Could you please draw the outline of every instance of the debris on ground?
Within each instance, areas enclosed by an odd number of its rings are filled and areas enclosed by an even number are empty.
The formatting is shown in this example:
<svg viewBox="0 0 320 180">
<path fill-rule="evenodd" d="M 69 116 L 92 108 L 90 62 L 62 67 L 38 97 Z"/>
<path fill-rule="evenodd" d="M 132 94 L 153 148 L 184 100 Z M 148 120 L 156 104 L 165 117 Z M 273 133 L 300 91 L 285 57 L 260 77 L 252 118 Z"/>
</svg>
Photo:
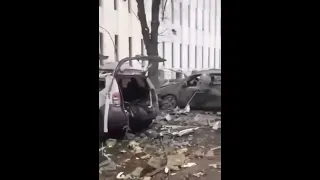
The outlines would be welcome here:
<svg viewBox="0 0 320 180">
<path fill-rule="evenodd" d="M 213 130 L 216 130 L 221 129 L 221 121 L 218 121 L 214 123 L 212 127 Z"/>
<path fill-rule="evenodd" d="M 172 119 L 171 115 L 169 114 L 168 113 L 165 117 L 165 118 L 167 121 L 171 121 Z"/>
<path fill-rule="evenodd" d="M 155 139 L 156 138 L 159 136 L 159 132 L 158 134 L 155 130 L 150 129 L 146 131 L 147 136 L 148 136 Z"/>
<path fill-rule="evenodd" d="M 188 150 L 188 148 L 183 148 L 178 150 L 177 149 L 177 154 L 183 154 L 187 152 Z"/>
<path fill-rule="evenodd" d="M 212 167 L 216 169 L 221 169 L 221 164 L 219 163 L 215 163 L 217 164 L 209 164 L 209 167 Z"/>
<path fill-rule="evenodd" d="M 125 135 L 128 140 L 131 140 L 135 138 L 135 135 L 131 133 L 128 133 L 127 131 L 126 135 Z"/>
<path fill-rule="evenodd" d="M 140 177 L 141 173 L 143 170 L 143 168 L 142 167 L 138 167 L 130 174 L 135 177 Z"/>
<path fill-rule="evenodd" d="M 216 118 L 214 116 L 205 114 L 198 114 L 198 116 L 197 114 L 195 118 L 194 116 L 194 121 L 199 124 L 205 126 L 213 126 L 213 124 L 216 120 Z"/>
<path fill-rule="evenodd" d="M 191 174 L 194 176 L 198 177 L 198 178 L 206 174 L 202 172 L 198 172 L 198 173 Z"/>
<path fill-rule="evenodd" d="M 148 165 L 156 169 L 160 168 L 162 163 L 162 161 L 160 157 L 152 157 L 150 160 L 149 158 Z"/>
<path fill-rule="evenodd" d="M 180 154 L 178 155 L 168 155 L 167 158 L 167 167 L 171 170 L 175 170 L 175 171 L 179 170 L 179 167 L 183 165 L 189 161 L 189 160 L 184 154 Z"/>
<path fill-rule="evenodd" d="M 121 153 L 126 153 L 127 151 L 123 149 L 124 150 L 120 150 Z"/>
<path fill-rule="evenodd" d="M 204 155 L 207 159 L 212 160 L 214 157 L 214 152 L 211 150 L 210 150 Z"/>
<path fill-rule="evenodd" d="M 222 148 L 220 147 L 222 146 L 218 146 L 210 149 L 213 151 L 214 151 Z"/>
<path fill-rule="evenodd" d="M 178 132 L 173 132 L 172 135 L 176 135 L 180 137 L 184 135 L 190 134 L 191 133 L 197 130 L 198 129 L 200 128 L 198 127 L 194 128 L 190 128 L 182 130 Z"/>
<path fill-rule="evenodd" d="M 162 112 L 145 131 L 133 134 L 129 132 L 126 133 L 126 137 L 121 141 L 117 142 L 117 140 L 109 139 L 105 142 L 104 146 L 99 149 L 99 152 L 108 159 L 99 164 L 99 177 L 110 179 L 112 175 L 113 178 L 129 180 L 130 179 L 151 180 L 151 178 L 157 180 L 170 178 L 172 180 L 179 180 L 185 178 L 192 178 L 204 176 L 210 169 L 208 166 L 219 170 L 209 172 L 219 173 L 221 166 L 220 164 L 209 164 L 220 160 L 221 155 L 215 151 L 221 149 L 220 132 L 215 130 L 221 129 L 221 118 L 214 113 L 196 112 L 177 108 L 173 111 Z"/>
<path fill-rule="evenodd" d="M 182 165 L 181 167 L 185 168 L 190 167 L 197 165 L 197 164 L 193 162 L 189 162 L 189 163 Z"/>
<path fill-rule="evenodd" d="M 116 144 L 117 140 L 115 139 L 108 139 L 106 142 L 107 147 L 110 148 L 114 147 Z"/>
<path fill-rule="evenodd" d="M 146 155 L 140 157 L 140 159 L 144 160 L 147 159 L 151 158 L 150 154 L 146 154 Z"/>
<path fill-rule="evenodd" d="M 202 149 L 199 149 L 194 152 L 194 156 L 197 158 L 202 158 L 204 155 L 204 153 Z"/>
<path fill-rule="evenodd" d="M 123 175 L 124 172 L 122 172 L 118 173 L 119 174 L 115 177 L 118 179 L 133 179 L 131 175 L 132 174 Z"/>
<path fill-rule="evenodd" d="M 141 149 L 140 144 L 135 141 L 131 140 L 133 141 L 130 141 L 128 146 L 131 148 L 132 148 L 133 152 L 136 154 L 142 153 L 142 147 Z"/>
<path fill-rule="evenodd" d="M 104 161 L 99 164 L 100 171 L 112 171 L 116 170 L 116 166 L 117 166 L 115 162 L 110 159 L 108 159 Z"/>
</svg>

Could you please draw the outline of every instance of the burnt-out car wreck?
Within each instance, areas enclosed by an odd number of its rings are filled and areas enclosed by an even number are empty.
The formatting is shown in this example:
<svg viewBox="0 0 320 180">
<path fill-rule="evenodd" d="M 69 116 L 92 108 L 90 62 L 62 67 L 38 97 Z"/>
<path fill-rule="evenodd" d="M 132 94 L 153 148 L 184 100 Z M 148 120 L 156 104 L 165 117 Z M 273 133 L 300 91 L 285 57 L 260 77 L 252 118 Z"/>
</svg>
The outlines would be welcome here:
<svg viewBox="0 0 320 180">
<path fill-rule="evenodd" d="M 123 59 L 118 62 L 105 63 L 102 67 L 99 68 L 99 137 L 103 139 L 107 136 L 123 136 L 128 128 L 132 131 L 139 131 L 147 127 L 151 124 L 152 120 L 156 118 L 159 109 L 158 100 L 154 86 L 149 78 L 153 74 L 148 74 L 151 66 L 150 61 L 164 62 L 165 60 L 159 57 L 141 56 L 137 56 Z M 135 68 L 129 65 L 129 63 L 134 61 L 136 61 L 142 64 L 148 64 L 148 67 Z"/>
<path fill-rule="evenodd" d="M 158 95 L 160 103 L 160 107 L 164 109 L 172 109 L 177 106 L 183 108 L 189 105 L 191 109 L 214 110 L 221 110 L 221 70 L 211 69 L 212 70 L 199 71 L 189 76 L 177 83 L 166 84 L 158 89 L 157 90 Z"/>
</svg>

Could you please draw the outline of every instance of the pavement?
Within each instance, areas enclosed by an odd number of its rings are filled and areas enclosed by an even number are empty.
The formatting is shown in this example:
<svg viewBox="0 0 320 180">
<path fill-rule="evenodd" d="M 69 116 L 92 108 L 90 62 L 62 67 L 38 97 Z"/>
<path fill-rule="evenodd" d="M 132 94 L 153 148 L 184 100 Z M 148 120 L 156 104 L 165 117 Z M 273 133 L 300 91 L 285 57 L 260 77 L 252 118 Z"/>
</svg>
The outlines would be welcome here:
<svg viewBox="0 0 320 180">
<path fill-rule="evenodd" d="M 184 112 L 176 109 L 174 112 L 162 112 L 160 115 L 148 129 L 140 133 L 134 134 L 128 133 L 127 137 L 121 140 L 108 139 L 104 145 L 99 151 L 99 180 L 131 179 L 154 180 L 162 180 L 166 179 L 175 180 L 210 179 L 221 180 L 221 118 L 217 114 L 199 111 Z"/>
</svg>

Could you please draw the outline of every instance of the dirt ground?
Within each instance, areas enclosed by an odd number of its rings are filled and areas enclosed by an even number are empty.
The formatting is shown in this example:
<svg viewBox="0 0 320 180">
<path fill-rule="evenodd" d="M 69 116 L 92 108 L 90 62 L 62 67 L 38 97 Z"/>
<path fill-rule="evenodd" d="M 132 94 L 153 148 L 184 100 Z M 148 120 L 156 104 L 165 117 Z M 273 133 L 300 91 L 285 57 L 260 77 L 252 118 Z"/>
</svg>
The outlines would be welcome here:
<svg viewBox="0 0 320 180">
<path fill-rule="evenodd" d="M 221 180 L 221 151 L 219 147 L 221 147 L 221 128 L 213 128 L 212 123 L 221 122 L 221 118 L 215 114 L 198 111 L 192 111 L 186 114 L 170 114 L 170 121 L 164 120 L 157 120 L 145 131 L 141 133 L 135 134 L 123 140 L 117 140 L 115 144 L 107 142 L 115 142 L 115 140 L 107 141 L 106 146 L 103 150 L 99 151 L 99 163 L 106 162 L 114 162 L 106 166 L 99 166 L 99 180 L 111 180 L 118 179 L 117 176 L 120 172 L 124 172 L 122 179 L 144 179 L 144 177 L 151 177 L 152 180 L 161 180 L 168 179 L 172 180 L 195 179 L 209 180 L 210 179 Z M 191 163 L 196 163 L 191 167 L 178 167 L 179 170 L 170 170 L 167 174 L 163 168 L 168 166 L 168 155 L 177 156 L 178 151 L 184 149 L 183 156 L 187 159 L 184 164 Z M 196 127 L 199 128 L 190 133 L 182 136 L 172 135 L 172 129 L 169 130 L 164 127 L 174 125 L 186 128 Z M 160 164 L 158 168 L 153 167 L 148 163 L 153 157 L 161 159 Z M 137 167 L 141 167 L 142 171 L 138 173 L 140 177 L 135 177 L 133 172 Z M 159 169 L 160 172 L 149 175 Z M 212 155 L 205 155 L 212 151 Z M 208 124 L 209 119 L 213 122 Z M 162 113 L 163 118 L 166 113 Z M 171 132 L 168 134 L 162 132 Z M 133 149 L 134 142 L 136 145 Z"/>
</svg>

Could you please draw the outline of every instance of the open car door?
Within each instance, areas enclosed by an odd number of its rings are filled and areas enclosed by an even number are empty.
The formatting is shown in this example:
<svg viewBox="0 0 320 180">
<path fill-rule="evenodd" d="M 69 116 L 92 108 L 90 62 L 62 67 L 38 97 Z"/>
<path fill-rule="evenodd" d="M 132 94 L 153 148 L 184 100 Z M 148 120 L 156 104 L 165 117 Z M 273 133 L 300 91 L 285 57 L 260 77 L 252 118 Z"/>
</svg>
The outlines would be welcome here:
<svg viewBox="0 0 320 180">
<path fill-rule="evenodd" d="M 140 74 L 144 76 L 146 76 L 148 85 L 149 85 L 150 89 L 150 95 L 149 93 L 151 105 L 155 106 L 158 112 L 159 108 L 158 99 L 158 97 L 156 93 L 154 84 L 151 82 L 150 77 L 155 76 L 157 72 L 152 66 L 152 62 L 156 62 L 158 63 L 166 61 L 166 60 L 158 56 L 140 56 L 138 55 L 134 57 L 130 57 L 120 60 L 117 66 L 114 71 L 113 76 L 116 77 L 117 75 L 124 74 L 129 74 L 133 75 L 136 74 Z M 133 62 L 135 61 L 139 65 L 141 65 L 141 67 L 133 67 L 129 65 L 129 62 Z"/>
<path fill-rule="evenodd" d="M 132 73 L 140 72 L 149 77 L 154 75 L 158 72 L 151 72 L 152 68 L 151 62 L 158 62 L 158 63 L 166 61 L 166 60 L 158 56 L 138 56 L 138 55 L 134 57 L 125 58 L 119 61 L 119 62 L 116 68 L 115 68 L 113 76 L 115 76 L 118 74 L 126 73 L 125 72 L 125 70 L 129 71 L 132 70 Z M 140 63 L 142 67 L 140 68 L 130 67 L 129 64 L 130 61 L 136 61 Z M 145 67 L 145 64 L 147 64 L 147 67 Z M 136 72 L 134 71 L 135 69 L 136 71 Z"/>
</svg>

